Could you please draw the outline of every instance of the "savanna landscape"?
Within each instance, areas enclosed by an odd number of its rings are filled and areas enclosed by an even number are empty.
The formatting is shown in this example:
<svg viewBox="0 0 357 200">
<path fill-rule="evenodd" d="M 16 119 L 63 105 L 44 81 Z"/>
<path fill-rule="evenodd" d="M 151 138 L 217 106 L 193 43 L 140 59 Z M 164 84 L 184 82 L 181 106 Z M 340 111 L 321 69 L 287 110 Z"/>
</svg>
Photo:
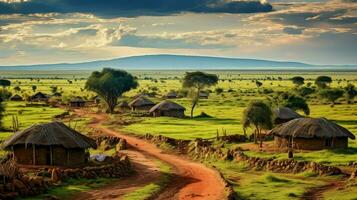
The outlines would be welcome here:
<svg viewBox="0 0 357 200">
<path fill-rule="evenodd" d="M 354 199 L 357 187 L 352 177 L 355 172 L 356 160 L 356 140 L 348 139 L 348 148 L 338 149 L 307 150 L 296 149 L 292 158 L 288 154 L 289 149 L 277 147 L 273 139 L 264 128 L 263 146 L 259 149 L 259 141 L 254 142 L 254 125 L 244 126 L 245 112 L 252 102 L 264 102 L 271 110 L 288 105 L 298 112 L 301 116 L 315 118 L 323 117 L 334 123 L 343 126 L 355 135 L 357 128 L 355 99 L 348 96 L 349 87 L 357 83 L 355 72 L 298 72 L 289 71 L 281 72 L 267 71 L 207 71 L 202 74 L 218 75 L 217 83 L 203 88 L 210 95 L 199 99 L 191 119 L 191 107 L 195 97 L 183 83 L 187 75 L 185 71 L 178 72 L 170 71 L 131 71 L 137 78 L 137 87 L 122 94 L 118 100 L 118 105 L 111 113 L 103 99 L 95 102 L 96 93 L 86 88 L 88 72 L 82 73 L 66 71 L 63 76 L 57 73 L 46 72 L 46 78 L 39 72 L 39 77 L 24 77 L 7 72 L 5 73 L 12 85 L 2 88 L 3 93 L 17 94 L 26 99 L 39 92 L 52 96 L 45 102 L 6 100 L 1 105 L 6 109 L 3 113 L 1 140 L 5 140 L 13 135 L 15 127 L 20 131 L 34 124 L 59 121 L 90 137 L 105 136 L 119 137 L 126 140 L 128 150 L 102 142 L 98 144 L 97 149 L 89 149 L 89 154 L 113 156 L 118 153 L 128 155 L 134 164 L 134 170 L 140 169 L 128 177 L 119 178 L 102 177 L 92 178 L 68 179 L 49 187 L 44 193 L 29 198 L 34 199 L 54 198 L 65 199 L 108 197 L 109 194 L 126 199 L 147 199 L 155 197 L 166 199 L 165 195 L 173 196 L 178 195 L 206 195 L 213 192 L 217 195 L 228 195 L 227 186 L 213 186 L 218 183 L 210 179 L 219 177 L 215 172 L 219 172 L 225 183 L 231 187 L 234 198 L 241 199 L 300 199 L 304 198 L 319 199 Z M 242 152 L 249 157 L 281 161 L 290 159 L 300 162 L 315 162 L 324 166 L 336 167 L 341 171 L 336 174 L 322 173 L 312 168 L 296 172 L 283 169 L 276 171 L 254 166 L 250 162 L 232 157 L 237 152 Z M 154 117 L 146 110 L 132 111 L 128 104 L 127 109 L 121 107 L 121 102 L 129 102 L 138 97 L 142 95 L 156 103 L 169 99 L 185 108 L 184 117 L 174 117 L 166 116 Z M 183 192 L 185 187 L 191 182 L 188 178 L 198 178 L 204 183 L 192 187 L 205 187 L 191 193 Z M 332 103 L 331 99 L 323 97 L 323 90 L 341 90 L 342 94 Z M 325 88 L 321 88 L 316 81 L 321 73 L 332 79 Z M 216 150 L 211 153 L 207 150 L 203 153 L 195 150 L 201 142 Z M 71 100 L 75 97 L 80 97 L 86 102 L 84 106 L 71 106 Z M 179 158 L 190 164 L 202 163 L 195 167 L 187 167 L 187 163 L 180 164 Z M 206 183 L 220 191 L 205 191 Z M 306 108 L 295 97 L 300 97 L 308 107 L 308 116 L 305 112 Z M 292 77 L 303 77 L 303 84 L 293 81 Z M 2 151 L 1 154 L 5 160 L 12 151 Z M 206 169 L 208 175 L 200 176 L 198 171 Z M 189 170 L 196 174 L 192 177 L 181 170 Z M 148 173 L 139 179 L 135 173 Z M 356 89 L 352 88 L 352 97 L 356 97 Z M 230 136 L 240 136 L 238 140 L 228 138 Z M 134 182 L 129 186 L 126 179 L 130 179 Z M 53 174 L 49 173 L 47 179 L 53 179 Z M 166 96 L 171 93 L 176 93 L 176 97 Z M 155 168 L 155 174 L 146 171 Z M 166 138 L 182 142 L 169 142 Z M 271 121 L 277 117 L 273 112 Z M 284 100 L 284 94 L 291 97 Z M 167 155 L 176 155 L 173 159 Z M 137 164 L 144 164 L 145 169 Z"/>
<path fill-rule="evenodd" d="M 357 200 L 357 0 L 0 0 L 0 200 Z"/>
</svg>

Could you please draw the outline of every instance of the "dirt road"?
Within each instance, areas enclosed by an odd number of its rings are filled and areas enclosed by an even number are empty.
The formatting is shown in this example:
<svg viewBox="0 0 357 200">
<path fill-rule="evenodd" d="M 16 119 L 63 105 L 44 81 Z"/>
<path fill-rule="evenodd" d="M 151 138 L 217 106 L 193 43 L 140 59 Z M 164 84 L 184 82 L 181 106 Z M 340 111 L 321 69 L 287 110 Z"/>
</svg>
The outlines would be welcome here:
<svg viewBox="0 0 357 200">
<path fill-rule="evenodd" d="M 138 153 L 154 157 L 172 166 L 174 177 L 168 186 L 156 199 L 169 200 L 167 199 L 194 200 L 222 200 L 225 196 L 225 192 L 224 183 L 222 182 L 218 172 L 203 165 L 189 160 L 179 156 L 165 153 L 153 144 L 141 139 L 121 133 L 117 131 L 106 128 L 100 125 L 106 118 L 104 114 L 84 113 L 80 109 L 76 112 L 80 116 L 92 117 L 94 119 L 90 125 L 94 129 L 100 130 L 104 133 L 117 136 L 126 139 L 129 145 L 130 145 L 136 148 L 132 149 Z M 88 193 L 90 198 L 81 198 L 76 198 L 79 199 L 102 199 L 101 193 L 107 194 L 111 192 L 116 192 L 121 193 L 122 189 L 120 186 L 117 192 L 116 185 L 120 182 L 114 183 L 109 186 L 100 189 L 101 192 L 95 190 Z M 134 157 L 130 157 L 134 162 L 138 163 L 142 162 Z M 136 185 L 135 180 L 132 184 Z"/>
</svg>

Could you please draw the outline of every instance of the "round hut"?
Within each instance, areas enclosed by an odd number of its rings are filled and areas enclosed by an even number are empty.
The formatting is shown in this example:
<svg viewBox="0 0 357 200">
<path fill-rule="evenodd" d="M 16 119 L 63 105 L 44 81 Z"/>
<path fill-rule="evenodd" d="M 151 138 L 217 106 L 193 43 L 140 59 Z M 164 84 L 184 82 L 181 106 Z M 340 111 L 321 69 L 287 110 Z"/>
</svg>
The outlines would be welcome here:
<svg viewBox="0 0 357 200">
<path fill-rule="evenodd" d="M 16 94 L 9 99 L 12 101 L 23 101 L 23 99 L 20 95 Z"/>
<path fill-rule="evenodd" d="M 287 147 L 291 146 L 295 149 L 312 150 L 317 150 L 333 148 L 348 148 L 348 138 L 355 139 L 355 136 L 349 131 L 343 127 L 324 118 L 297 118 L 283 124 L 279 125 L 270 131 L 270 132 L 274 137 L 277 147 Z"/>
<path fill-rule="evenodd" d="M 164 96 L 168 99 L 173 99 L 178 97 L 178 95 L 176 91 L 171 91 L 169 92 Z"/>
<path fill-rule="evenodd" d="M 205 91 L 201 91 L 199 94 L 199 98 L 204 99 L 208 99 L 209 95 L 209 93 Z"/>
<path fill-rule="evenodd" d="M 149 99 L 143 96 L 139 96 L 129 103 L 130 108 L 134 111 L 148 111 L 156 104 L 153 102 Z"/>
<path fill-rule="evenodd" d="M 30 96 L 28 100 L 31 102 L 48 102 L 48 101 L 50 97 L 48 95 L 41 92 L 37 92 L 35 95 L 31 96 Z"/>
<path fill-rule="evenodd" d="M 118 105 L 121 111 L 125 111 L 130 110 L 130 107 L 128 103 L 126 102 L 128 101 L 123 101 Z"/>
<path fill-rule="evenodd" d="M 14 158 L 16 159 L 19 164 L 32 165 L 51 165 L 72 167 L 76 167 L 84 165 L 88 158 L 86 151 L 89 148 L 96 148 L 97 146 L 94 140 L 81 134 L 73 129 L 60 122 L 52 122 L 50 123 L 40 124 L 34 125 L 20 132 L 16 133 L 2 144 L 2 149 L 13 151 Z"/>
<path fill-rule="evenodd" d="M 275 119 L 274 120 L 275 125 L 276 124 L 281 124 L 297 118 L 301 118 L 304 116 L 302 116 L 293 110 L 287 107 L 280 107 L 274 110 Z"/>
<path fill-rule="evenodd" d="M 182 106 L 174 102 L 168 100 L 164 100 L 166 101 L 163 101 L 151 108 L 149 112 L 155 117 L 165 116 L 172 117 L 183 118 L 184 116 L 184 112 L 186 109 Z"/>
<path fill-rule="evenodd" d="M 85 102 L 82 97 L 76 96 L 78 97 L 73 97 L 70 101 L 70 103 L 69 101 L 71 107 L 83 107 L 85 106 Z"/>
</svg>

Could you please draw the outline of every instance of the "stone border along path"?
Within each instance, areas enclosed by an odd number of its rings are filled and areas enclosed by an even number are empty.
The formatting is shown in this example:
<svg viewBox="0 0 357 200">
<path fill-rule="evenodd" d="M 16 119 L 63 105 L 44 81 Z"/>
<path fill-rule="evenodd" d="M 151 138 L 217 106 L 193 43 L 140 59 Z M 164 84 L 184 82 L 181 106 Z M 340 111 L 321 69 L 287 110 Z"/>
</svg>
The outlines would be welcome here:
<svg viewBox="0 0 357 200">
<path fill-rule="evenodd" d="M 106 121 L 106 115 L 104 114 L 88 113 L 83 110 L 77 109 L 76 113 L 79 117 L 83 116 L 88 117 L 92 117 L 93 121 L 88 125 L 92 128 L 100 131 L 109 135 L 117 136 L 126 140 L 129 145 L 133 147 L 133 151 L 149 156 L 151 156 L 170 165 L 173 170 L 173 177 L 169 184 L 162 193 L 158 195 L 155 199 L 170 200 L 168 199 L 193 200 L 220 200 L 227 199 L 226 195 L 227 184 L 217 171 L 207 167 L 202 164 L 191 161 L 180 156 L 163 153 L 162 150 L 147 141 L 112 130 L 101 126 L 101 122 Z M 106 199 L 103 195 L 111 192 L 115 192 L 115 184 L 119 183 L 114 183 L 106 187 L 91 191 L 90 197 L 82 198 L 80 196 L 76 199 Z M 136 180 L 132 178 L 127 178 L 133 180 L 133 184 L 136 184 Z M 135 159 L 131 158 L 134 163 Z"/>
</svg>

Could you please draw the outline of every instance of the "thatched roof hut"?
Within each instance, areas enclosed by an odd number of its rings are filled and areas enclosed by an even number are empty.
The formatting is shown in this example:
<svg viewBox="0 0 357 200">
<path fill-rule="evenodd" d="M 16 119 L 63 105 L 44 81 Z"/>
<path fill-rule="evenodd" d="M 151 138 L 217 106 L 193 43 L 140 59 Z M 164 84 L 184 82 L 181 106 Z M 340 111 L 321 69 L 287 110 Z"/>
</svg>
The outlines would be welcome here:
<svg viewBox="0 0 357 200">
<path fill-rule="evenodd" d="M 182 118 L 183 116 L 184 118 L 184 111 L 186 110 L 185 107 L 182 106 L 174 102 L 168 100 L 164 100 L 166 101 L 163 101 L 151 108 L 149 112 L 155 117 L 165 116 Z"/>
<path fill-rule="evenodd" d="M 274 110 L 275 119 L 274 120 L 275 124 L 279 124 L 287 122 L 293 119 L 300 118 L 304 117 L 302 116 L 293 110 L 287 107 L 280 107 Z"/>
<path fill-rule="evenodd" d="M 156 104 L 153 102 L 149 99 L 143 96 L 139 96 L 129 103 L 129 105 L 132 109 L 134 111 L 139 110 L 148 111 Z"/>
<path fill-rule="evenodd" d="M 39 102 L 43 101 L 41 102 L 46 102 L 48 101 L 50 97 L 48 95 L 41 92 L 37 92 L 35 95 L 31 96 L 30 96 L 28 100 L 32 102 Z"/>
<path fill-rule="evenodd" d="M 82 97 L 76 96 L 78 97 L 75 97 L 71 98 L 70 102 L 69 102 L 71 107 L 83 107 L 85 106 L 85 102 Z"/>
<path fill-rule="evenodd" d="M 52 123 L 38 124 L 34 125 L 20 132 L 16 133 L 2 144 L 2 148 L 6 150 L 13 150 L 15 157 L 20 164 L 43 165 L 75 166 L 81 165 L 85 163 L 87 158 L 85 151 L 85 149 L 97 147 L 96 142 L 92 139 L 83 135 L 71 128 L 60 122 L 50 122 Z"/>
<path fill-rule="evenodd" d="M 127 101 L 123 101 L 118 105 L 121 110 L 124 111 L 128 109 L 130 109 L 130 107 Z"/>
<path fill-rule="evenodd" d="M 205 91 L 201 91 L 199 94 L 199 97 L 203 99 L 208 99 L 209 95 L 209 93 Z"/>
<path fill-rule="evenodd" d="M 173 99 L 178 97 L 178 93 L 175 91 L 171 91 L 169 92 L 164 96 L 169 99 Z"/>
<path fill-rule="evenodd" d="M 23 101 L 23 99 L 20 95 L 16 94 L 9 99 L 12 101 Z"/>
<path fill-rule="evenodd" d="M 289 142 L 292 143 L 293 147 L 297 149 L 306 149 L 311 150 L 329 148 L 347 148 L 348 144 L 348 138 L 355 139 L 355 136 L 349 131 L 345 128 L 339 125 L 324 118 L 297 118 L 285 123 L 278 126 L 270 131 L 274 136 L 278 146 L 283 147 L 289 145 Z"/>
</svg>

